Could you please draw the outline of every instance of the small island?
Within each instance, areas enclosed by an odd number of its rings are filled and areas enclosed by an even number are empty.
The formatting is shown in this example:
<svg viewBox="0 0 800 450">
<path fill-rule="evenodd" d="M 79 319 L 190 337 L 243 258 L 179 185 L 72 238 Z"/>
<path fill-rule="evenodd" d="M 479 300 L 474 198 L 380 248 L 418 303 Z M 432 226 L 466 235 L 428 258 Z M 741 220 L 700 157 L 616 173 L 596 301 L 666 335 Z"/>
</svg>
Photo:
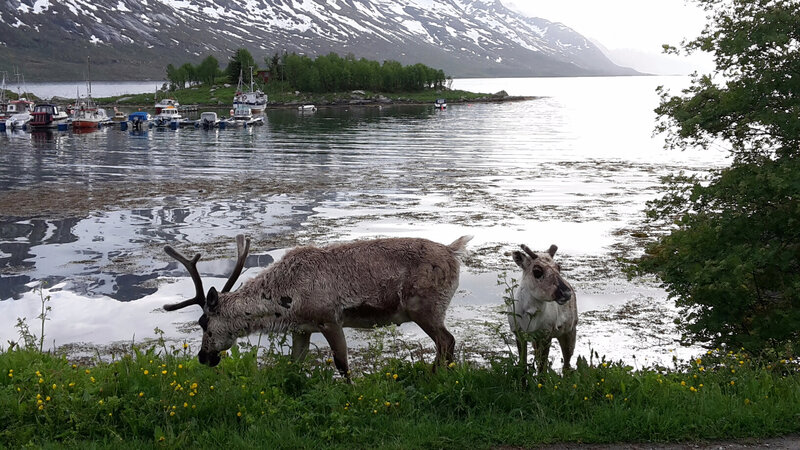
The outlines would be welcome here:
<svg viewBox="0 0 800 450">
<path fill-rule="evenodd" d="M 398 104 L 433 104 L 437 99 L 444 98 L 451 103 L 525 100 L 530 97 L 513 97 L 502 91 L 492 94 L 449 89 L 453 79 L 440 70 L 419 64 L 405 66 L 395 61 L 380 62 L 354 58 L 352 54 L 342 57 L 335 53 L 312 58 L 294 53 L 277 54 L 263 59 L 267 67 L 261 70 L 248 50 L 239 48 L 231 57 L 225 70 L 221 70 L 217 59 L 210 55 L 196 66 L 189 63 L 176 67 L 171 64 L 166 67 L 167 81 L 155 95 L 159 98 L 171 98 L 184 105 L 212 108 L 230 108 L 236 94 L 248 90 L 266 94 L 269 108 L 295 108 L 302 105 L 331 106 L 344 106 Z M 153 93 L 97 98 L 100 105 L 145 108 L 153 105 Z"/>
</svg>

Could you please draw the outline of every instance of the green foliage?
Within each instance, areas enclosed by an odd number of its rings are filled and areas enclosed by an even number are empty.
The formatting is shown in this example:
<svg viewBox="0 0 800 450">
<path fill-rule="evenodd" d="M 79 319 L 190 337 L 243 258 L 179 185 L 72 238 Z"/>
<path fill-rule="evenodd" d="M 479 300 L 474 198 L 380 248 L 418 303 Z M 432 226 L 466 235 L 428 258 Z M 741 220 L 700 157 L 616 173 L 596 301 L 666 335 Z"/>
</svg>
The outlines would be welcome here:
<svg viewBox="0 0 800 450">
<path fill-rule="evenodd" d="M 674 176 L 664 180 L 668 191 L 664 198 L 649 204 L 648 216 L 654 221 L 673 230 L 650 245 L 638 264 L 639 271 L 657 274 L 682 312 L 683 339 L 712 346 L 727 344 L 755 351 L 800 345 L 800 234 L 797 230 L 800 223 L 800 96 L 800 18 L 800 3 L 782 0 L 757 1 L 699 0 L 714 15 L 700 37 L 683 45 L 687 51 L 705 50 L 713 53 L 717 65 L 714 76 L 697 77 L 682 96 L 671 96 L 662 89 L 657 130 L 667 132 L 667 147 L 683 149 L 695 146 L 708 147 L 727 143 L 732 153 L 732 166 L 703 177 Z"/>
<path fill-rule="evenodd" d="M 336 92 L 356 90 L 368 90 L 386 92 L 415 92 L 430 88 L 442 88 L 445 81 L 444 71 L 430 68 L 422 64 L 403 66 L 397 61 L 386 61 L 382 64 L 362 58 L 357 61 L 352 54 L 343 58 L 335 53 L 319 56 L 315 59 L 302 55 L 286 54 L 279 60 L 273 57 L 270 68 L 280 74 L 280 79 L 288 82 L 293 89 L 305 92 Z"/>
<path fill-rule="evenodd" d="M 714 174 L 712 182 L 705 184 L 690 178 L 672 178 L 673 187 L 678 187 L 663 198 L 650 204 L 651 218 L 668 220 L 675 216 L 677 228 L 650 247 L 639 263 L 639 269 L 657 274 L 663 281 L 682 312 L 681 326 L 687 341 L 704 343 L 711 346 L 726 344 L 755 351 L 798 341 L 800 324 L 800 161 L 788 159 L 777 161 L 766 159 L 760 164 L 740 163 Z"/>
<path fill-rule="evenodd" d="M 198 364 L 187 346 L 164 353 L 149 349 L 132 348 L 111 361 L 87 365 L 73 364 L 63 357 L 27 349 L 0 353 L 0 447 L 49 446 L 204 447 L 229 444 L 238 447 L 288 448 L 353 447 L 451 448 L 528 447 L 551 442 L 659 442 L 781 435 L 800 431 L 800 377 L 797 360 L 777 360 L 767 363 L 734 352 L 714 352 L 670 369 L 635 369 L 620 363 L 583 364 L 562 376 L 552 372 L 531 378 L 526 387 L 520 383 L 514 361 L 507 358 L 491 359 L 485 368 L 462 363 L 433 373 L 429 365 L 384 358 L 379 369 L 355 378 L 351 385 L 335 377 L 332 363 L 298 365 L 281 356 L 257 357 L 256 350 L 231 352 L 215 369 Z"/>
<path fill-rule="evenodd" d="M 252 55 L 248 50 L 240 47 L 230 59 L 225 72 L 228 78 L 228 82 L 232 84 L 237 84 L 240 76 L 247 78 L 250 72 L 250 68 L 252 68 L 254 74 L 258 69 L 258 68 Z"/>
<path fill-rule="evenodd" d="M 686 148 L 697 145 L 708 146 L 719 140 L 729 143 L 736 159 L 746 161 L 762 156 L 795 157 L 800 151 L 800 103 L 797 96 L 800 89 L 800 3 L 793 0 L 759 0 L 753 1 L 711 0 L 696 0 L 714 15 L 700 36 L 684 45 L 686 52 L 703 51 L 712 53 L 716 66 L 714 76 L 697 77 L 682 96 L 672 96 L 662 90 L 662 102 L 656 111 L 660 115 L 659 131 L 673 130 L 668 145 L 677 148 Z"/>
<path fill-rule="evenodd" d="M 195 70 L 197 80 L 201 83 L 209 85 L 213 85 L 216 78 L 220 75 L 219 62 L 214 56 L 209 55 L 199 64 Z"/>
</svg>

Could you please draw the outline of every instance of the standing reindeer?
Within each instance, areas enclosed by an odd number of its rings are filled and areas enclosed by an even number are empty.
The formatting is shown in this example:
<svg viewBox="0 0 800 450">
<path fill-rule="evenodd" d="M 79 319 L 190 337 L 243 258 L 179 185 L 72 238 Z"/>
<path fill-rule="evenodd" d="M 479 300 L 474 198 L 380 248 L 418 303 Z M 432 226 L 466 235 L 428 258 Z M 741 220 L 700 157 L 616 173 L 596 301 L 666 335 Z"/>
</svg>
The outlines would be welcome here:
<svg viewBox="0 0 800 450">
<path fill-rule="evenodd" d="M 569 369 L 576 342 L 577 309 L 575 291 L 560 275 L 560 265 L 554 262 L 553 258 L 557 250 L 557 245 L 551 245 L 546 253 L 534 253 L 524 244 L 520 246 L 524 252 L 514 251 L 512 255 L 515 263 L 523 270 L 523 275 L 514 299 L 508 306 L 508 318 L 511 329 L 515 336 L 522 366 L 527 368 L 527 340 L 533 340 L 535 364 L 539 374 L 547 370 L 550 347 L 553 338 L 558 339 L 563 357 L 565 370 Z"/>
<path fill-rule="evenodd" d="M 204 332 L 198 359 L 201 363 L 214 366 L 220 362 L 219 353 L 230 348 L 238 337 L 260 331 L 271 332 L 292 331 L 292 358 L 302 360 L 309 353 L 310 333 L 321 332 L 331 347 L 336 368 L 345 376 L 349 376 L 346 344 L 343 327 L 363 328 L 414 321 L 433 340 L 436 347 L 436 364 L 452 361 L 455 341 L 444 325 L 446 310 L 459 284 L 460 258 L 472 236 L 463 236 L 447 246 L 423 239 L 409 238 L 378 239 L 336 244 L 320 248 L 307 246 L 294 249 L 234 292 L 230 292 L 243 267 L 251 242 L 241 234 L 237 237 L 238 259 L 233 272 L 221 292 L 212 287 L 206 295 L 196 266 L 200 253 L 189 260 L 167 245 L 164 252 L 184 265 L 192 277 L 197 292 L 194 298 L 175 304 L 164 305 L 164 310 L 171 311 L 197 304 L 204 309 L 198 322 Z"/>
</svg>

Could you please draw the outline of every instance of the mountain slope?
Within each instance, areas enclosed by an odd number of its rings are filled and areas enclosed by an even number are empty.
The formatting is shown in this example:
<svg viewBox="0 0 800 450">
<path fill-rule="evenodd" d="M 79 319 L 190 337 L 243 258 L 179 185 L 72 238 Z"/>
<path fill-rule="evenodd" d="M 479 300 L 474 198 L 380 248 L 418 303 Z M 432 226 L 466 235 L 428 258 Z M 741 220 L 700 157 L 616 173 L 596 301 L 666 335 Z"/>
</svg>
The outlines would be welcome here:
<svg viewBox="0 0 800 450">
<path fill-rule="evenodd" d="M 542 19 L 525 17 L 505 8 L 499 0 L 116 0 L 96 3 L 90 0 L 4 0 L 0 15 L 0 70 L 12 71 L 16 65 L 29 79 L 54 80 L 79 80 L 84 78 L 86 56 L 92 56 L 92 77 L 96 79 L 163 79 L 167 63 L 195 62 L 212 53 L 224 64 L 236 48 L 249 48 L 258 61 L 277 52 L 289 51 L 314 55 L 332 52 L 377 60 L 395 59 L 406 64 L 420 62 L 443 70 L 450 76 L 554 76 L 635 74 L 632 70 L 614 65 L 595 45 L 568 27 Z"/>
</svg>

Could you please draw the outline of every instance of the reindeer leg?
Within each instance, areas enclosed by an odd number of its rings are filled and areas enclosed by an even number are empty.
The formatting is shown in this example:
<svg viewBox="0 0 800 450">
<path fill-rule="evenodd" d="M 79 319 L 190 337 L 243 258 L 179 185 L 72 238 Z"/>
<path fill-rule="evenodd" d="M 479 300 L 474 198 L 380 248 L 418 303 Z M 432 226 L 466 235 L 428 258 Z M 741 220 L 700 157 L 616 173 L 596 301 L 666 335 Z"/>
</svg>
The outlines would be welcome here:
<svg viewBox="0 0 800 450">
<path fill-rule="evenodd" d="M 324 324 L 320 326 L 320 330 L 332 349 L 334 363 L 340 374 L 349 380 L 349 371 L 347 355 L 347 346 L 342 326 L 339 324 L 331 323 L 333 324 Z"/>
<path fill-rule="evenodd" d="M 292 331 L 292 345 L 291 356 L 294 362 L 300 362 L 305 359 L 309 351 L 311 333 L 303 331 Z"/>
<path fill-rule="evenodd" d="M 523 369 L 523 373 L 527 373 L 527 367 L 528 369 L 527 360 L 527 350 L 528 344 L 524 337 L 518 332 L 514 333 L 519 356 L 519 366 Z"/>
<path fill-rule="evenodd" d="M 537 373 L 541 374 L 545 372 L 548 367 L 548 363 L 551 340 L 551 338 L 547 338 L 545 339 L 538 339 L 534 340 L 534 358 L 536 362 L 537 369 Z"/>
<path fill-rule="evenodd" d="M 417 323 L 422 329 L 434 342 L 436 349 L 436 357 L 434 363 L 434 371 L 441 363 L 448 364 L 453 361 L 454 357 L 455 344 L 455 340 L 451 333 L 445 328 L 444 324 L 435 325 L 431 324 L 427 321 L 417 321 Z"/>
<path fill-rule="evenodd" d="M 571 368 L 570 363 L 571 358 L 574 352 L 575 347 L 576 343 L 576 330 L 569 333 L 558 338 L 559 343 L 562 351 L 564 362 L 563 370 L 566 371 Z"/>
</svg>

